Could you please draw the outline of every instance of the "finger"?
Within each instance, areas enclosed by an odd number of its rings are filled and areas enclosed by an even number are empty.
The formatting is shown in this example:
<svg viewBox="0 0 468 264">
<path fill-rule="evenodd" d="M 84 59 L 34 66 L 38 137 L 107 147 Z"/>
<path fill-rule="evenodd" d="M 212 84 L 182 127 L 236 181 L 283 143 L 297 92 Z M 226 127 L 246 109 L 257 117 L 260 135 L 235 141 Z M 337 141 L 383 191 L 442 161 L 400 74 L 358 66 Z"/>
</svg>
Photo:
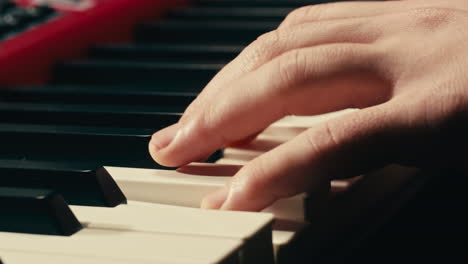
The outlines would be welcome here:
<svg viewBox="0 0 468 264">
<path fill-rule="evenodd" d="M 404 115 L 385 104 L 350 113 L 344 116 L 331 120 L 324 124 L 310 129 L 294 139 L 265 154 L 246 165 L 234 176 L 228 188 L 222 189 L 228 193 L 217 192 L 217 197 L 227 197 L 220 209 L 231 210 L 244 210 L 255 211 L 260 210 L 268 206 L 278 199 L 289 197 L 306 191 L 313 190 L 334 178 L 351 177 L 390 162 L 399 151 L 398 146 L 403 146 L 407 130 Z M 219 198 L 215 204 L 208 195 L 203 205 L 219 205 Z M 394 144 L 396 139 L 403 142 Z"/>
<path fill-rule="evenodd" d="M 237 141 L 264 129 L 274 121 L 288 114 L 317 114 L 347 108 L 359 108 L 379 103 L 386 100 L 389 95 L 388 84 L 368 71 L 377 69 L 380 56 L 370 45 L 344 44 L 334 44 L 292 51 L 270 62 L 227 87 L 221 98 L 214 98 L 215 102 L 208 104 L 179 123 L 180 127 L 173 139 L 167 147 L 161 149 L 153 148 L 162 144 L 157 143 L 153 144 L 152 155 L 159 164 L 169 166 L 179 166 L 202 157 L 231 142 Z M 156 141 L 167 136 L 157 133 L 151 141 Z"/>
</svg>

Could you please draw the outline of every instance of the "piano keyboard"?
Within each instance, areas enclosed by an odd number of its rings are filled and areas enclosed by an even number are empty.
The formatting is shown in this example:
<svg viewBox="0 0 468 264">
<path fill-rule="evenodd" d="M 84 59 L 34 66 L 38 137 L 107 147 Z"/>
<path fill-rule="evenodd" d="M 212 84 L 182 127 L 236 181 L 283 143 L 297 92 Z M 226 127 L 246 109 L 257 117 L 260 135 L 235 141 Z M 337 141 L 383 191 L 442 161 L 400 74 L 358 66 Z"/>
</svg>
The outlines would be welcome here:
<svg viewBox="0 0 468 264">
<path fill-rule="evenodd" d="M 412 174 L 378 180 L 373 177 L 358 177 L 347 180 L 335 180 L 318 192 L 280 200 L 262 212 L 238 212 L 203 210 L 197 208 L 205 195 L 224 185 L 240 166 L 318 123 L 353 110 L 349 110 L 313 117 L 287 117 L 273 124 L 249 144 L 241 147 L 231 147 L 214 154 L 206 163 L 194 163 L 180 169 L 162 167 L 154 162 L 148 154 L 147 145 L 153 132 L 177 121 L 183 111 L 210 79 L 248 44 L 261 34 L 276 28 L 285 16 L 297 7 L 326 1 L 284 0 L 199 0 L 187 5 L 180 1 L 130 1 L 124 0 L 78 1 L 51 1 L 52 6 L 31 6 L 32 1 L 1 1 L 0 6 L 0 129 L 0 210 L 0 264 L 34 263 L 138 263 L 292 263 L 301 259 L 296 250 L 302 246 L 300 237 L 308 227 L 318 231 L 307 243 L 331 243 L 333 237 L 341 237 L 340 229 L 361 219 L 350 211 L 368 211 L 380 202 L 398 194 L 397 190 L 413 181 Z M 345 208 L 340 224 L 331 222 Z M 373 187 L 380 192 L 369 192 Z"/>
</svg>

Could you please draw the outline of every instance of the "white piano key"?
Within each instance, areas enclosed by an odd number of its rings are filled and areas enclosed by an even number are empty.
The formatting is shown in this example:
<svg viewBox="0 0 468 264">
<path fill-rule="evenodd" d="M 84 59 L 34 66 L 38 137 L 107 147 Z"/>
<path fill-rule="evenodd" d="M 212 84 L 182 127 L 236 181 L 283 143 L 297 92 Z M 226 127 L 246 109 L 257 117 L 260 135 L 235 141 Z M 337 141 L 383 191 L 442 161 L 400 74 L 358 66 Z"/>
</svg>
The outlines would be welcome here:
<svg viewBox="0 0 468 264">
<path fill-rule="evenodd" d="M 295 231 L 273 230 L 273 235 L 274 255 L 277 256 L 279 251 L 286 246 L 291 243 L 294 237 L 296 236 L 297 232 Z"/>
<path fill-rule="evenodd" d="M 198 208 L 203 198 L 208 194 L 220 188 L 226 184 L 230 177 L 226 176 L 206 176 L 206 174 L 188 174 L 176 171 L 147 169 L 141 169 L 114 167 L 105 167 L 112 176 L 124 193 L 128 200 L 192 207 Z M 304 198 L 305 194 L 300 194 L 290 198 L 280 200 L 263 211 L 275 214 L 275 218 L 282 219 L 287 219 L 297 221 L 305 221 L 304 208 Z M 204 167 L 210 169 L 217 168 L 221 171 L 229 165 L 218 164 L 194 164 L 193 165 L 203 170 Z"/>
<path fill-rule="evenodd" d="M 221 158 L 216 161 L 215 160 L 215 164 L 230 165 L 237 165 L 241 166 L 245 165 L 248 161 L 243 160 L 239 159 L 231 159 L 225 158 Z"/>
<path fill-rule="evenodd" d="M 206 210 L 176 206 L 130 201 L 129 204 L 120 205 L 114 208 L 106 208 L 83 206 L 71 206 L 72 211 L 83 224 L 89 228 L 100 229 L 126 230 L 150 233 L 159 232 L 173 234 L 220 237 L 243 240 L 243 263 L 271 263 L 273 259 L 271 228 L 274 219 L 272 214 L 261 213 Z"/>
<path fill-rule="evenodd" d="M 86 228 L 69 237 L 24 234 L 0 232 L 0 251 L 18 251 L 22 250 L 35 253 L 108 258 L 113 258 L 129 263 L 140 262 L 163 263 L 230 263 L 238 258 L 238 251 L 242 245 L 241 241 L 233 239 L 209 237 L 181 235 L 158 233 L 147 233 L 119 230 Z"/>
<path fill-rule="evenodd" d="M 152 232 L 162 232 L 180 234 L 185 234 L 207 236 L 215 236 L 240 239 L 248 239 L 253 236 L 262 229 L 270 229 L 274 219 L 272 214 L 247 212 L 231 211 L 207 210 L 185 207 L 151 203 L 132 201 L 128 201 L 128 204 L 123 204 L 113 208 L 107 207 L 79 206 L 70 206 L 73 212 L 81 222 L 85 223 L 87 227 L 98 228 L 102 223 L 106 227 L 110 227 L 118 229 L 122 228 L 135 231 Z"/>
<path fill-rule="evenodd" d="M 276 258 L 280 254 L 285 254 L 286 247 L 291 245 L 294 241 L 295 237 L 307 226 L 307 223 L 302 222 L 282 221 L 280 220 L 275 223 L 272 237 L 273 237 L 274 252 Z"/>
<path fill-rule="evenodd" d="M 117 258 L 93 257 L 78 255 L 63 255 L 59 253 L 53 254 L 44 253 L 28 252 L 27 249 L 17 250 L 4 250 L 0 249 L 0 258 L 4 264 L 128 264 L 128 261 L 116 259 Z M 132 261 L 132 264 L 150 264 L 155 262 L 145 261 Z M 163 263 L 161 262 L 157 262 L 163 264 L 170 264 L 170 262 Z"/>
<path fill-rule="evenodd" d="M 261 155 L 265 152 L 261 151 L 253 150 L 246 148 L 227 147 L 223 151 L 223 158 L 230 160 L 237 160 L 245 162 L 252 160 Z"/>
</svg>

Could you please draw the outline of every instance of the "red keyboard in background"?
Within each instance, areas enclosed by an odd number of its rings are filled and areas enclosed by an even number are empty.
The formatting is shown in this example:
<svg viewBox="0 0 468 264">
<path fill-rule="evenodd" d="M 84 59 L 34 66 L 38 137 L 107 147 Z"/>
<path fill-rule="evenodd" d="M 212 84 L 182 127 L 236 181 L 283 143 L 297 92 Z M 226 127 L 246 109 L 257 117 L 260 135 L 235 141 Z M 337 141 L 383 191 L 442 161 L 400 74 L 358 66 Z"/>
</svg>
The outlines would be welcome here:
<svg viewBox="0 0 468 264">
<path fill-rule="evenodd" d="M 52 1 L 19 0 L 15 2 L 2 0 L 0 7 L 0 85 L 23 84 L 40 84 L 49 79 L 51 66 L 58 61 L 79 56 L 91 45 L 97 43 L 130 40 L 133 26 L 146 20 L 156 17 L 168 8 L 183 3 L 183 0 L 130 0 L 62 1 L 58 0 Z M 45 2 L 49 5 L 38 5 L 37 2 Z"/>
</svg>

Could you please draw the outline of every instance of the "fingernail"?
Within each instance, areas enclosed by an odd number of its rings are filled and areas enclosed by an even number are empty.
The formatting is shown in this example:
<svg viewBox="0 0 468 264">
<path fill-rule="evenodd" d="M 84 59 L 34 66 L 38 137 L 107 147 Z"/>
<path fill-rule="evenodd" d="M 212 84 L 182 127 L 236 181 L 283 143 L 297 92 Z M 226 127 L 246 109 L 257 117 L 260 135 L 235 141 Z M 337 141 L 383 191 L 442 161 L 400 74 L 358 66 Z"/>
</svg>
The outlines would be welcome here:
<svg viewBox="0 0 468 264">
<path fill-rule="evenodd" d="M 153 135 L 151 139 L 150 143 L 152 147 L 155 152 L 159 151 L 167 147 L 174 139 L 179 130 L 179 124 L 174 124 L 159 131 L 154 134 Z"/>
<path fill-rule="evenodd" d="M 228 194 L 228 188 L 224 187 L 210 194 L 203 199 L 200 206 L 203 209 L 219 209 L 222 205 L 226 199 Z"/>
</svg>

